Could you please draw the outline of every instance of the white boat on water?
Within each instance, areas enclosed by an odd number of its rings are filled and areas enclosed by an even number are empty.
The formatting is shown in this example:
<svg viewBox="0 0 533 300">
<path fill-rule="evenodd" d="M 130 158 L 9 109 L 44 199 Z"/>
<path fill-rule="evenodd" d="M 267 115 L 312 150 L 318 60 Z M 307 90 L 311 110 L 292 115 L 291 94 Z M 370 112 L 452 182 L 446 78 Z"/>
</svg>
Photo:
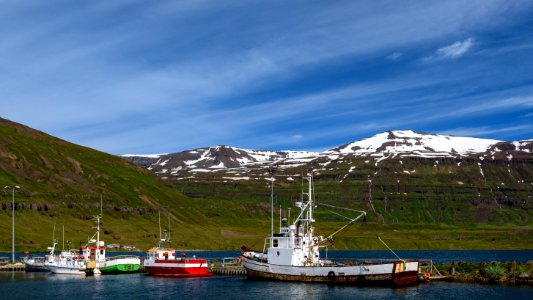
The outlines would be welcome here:
<svg viewBox="0 0 533 300">
<path fill-rule="evenodd" d="M 23 259 L 25 266 L 25 271 L 28 272 L 45 272 L 50 271 L 46 268 L 45 263 L 45 257 L 34 256 L 32 255 L 28 255 L 27 257 L 23 258 Z"/>
<path fill-rule="evenodd" d="M 86 268 L 85 272 L 89 275 L 101 275 L 101 269 L 105 267 L 106 263 L 106 251 L 105 242 L 100 240 L 100 221 L 101 215 L 96 215 L 96 232 L 92 237 L 88 239 L 88 243 L 83 247 L 81 249 L 82 256 L 86 264 Z"/>
<path fill-rule="evenodd" d="M 53 239 L 53 246 L 47 248 L 50 250 L 50 254 L 45 256 L 44 267 L 54 274 L 86 275 L 85 274 L 86 265 L 83 256 L 80 255 L 79 252 L 70 249 L 70 243 L 67 243 L 69 249 L 65 250 L 62 250 L 59 254 L 55 255 L 55 248 L 57 244 L 57 240 Z M 64 227 L 63 229 L 63 249 L 64 247 Z M 54 227 L 54 233 L 55 231 L 55 225 Z"/>
<path fill-rule="evenodd" d="M 55 253 L 55 247 L 58 241 L 54 240 L 53 246 L 49 248 L 50 254 L 46 256 L 45 260 L 44 265 L 51 273 L 56 274 L 64 274 L 85 275 L 85 263 L 82 256 L 77 252 L 73 250 L 69 249 L 61 251 L 57 256 Z"/>
<path fill-rule="evenodd" d="M 55 258 L 51 261 L 45 262 L 45 265 L 52 273 L 57 274 L 81 275 L 85 275 L 86 264 L 82 256 L 76 251 L 68 249 L 68 250 L 62 251 L 59 255 L 55 255 Z"/>
<path fill-rule="evenodd" d="M 314 202 L 313 195 L 314 190 L 312 175 L 307 178 L 309 185 L 306 201 L 296 202 L 296 206 L 300 209 L 299 213 L 292 224 L 280 228 L 280 234 L 273 234 L 265 239 L 263 251 L 250 250 L 243 246 L 241 259 L 248 278 L 287 281 L 321 282 L 336 283 L 349 283 L 363 285 L 380 284 L 398 286 L 416 283 L 418 274 L 419 262 L 415 260 L 403 260 L 399 259 L 390 261 L 362 262 L 350 265 L 342 264 L 329 260 L 321 260 L 319 250 L 332 241 L 332 237 L 367 214 L 363 211 L 359 211 L 359 216 L 350 219 L 349 223 L 327 237 L 315 235 L 313 211 L 317 204 Z"/>
</svg>

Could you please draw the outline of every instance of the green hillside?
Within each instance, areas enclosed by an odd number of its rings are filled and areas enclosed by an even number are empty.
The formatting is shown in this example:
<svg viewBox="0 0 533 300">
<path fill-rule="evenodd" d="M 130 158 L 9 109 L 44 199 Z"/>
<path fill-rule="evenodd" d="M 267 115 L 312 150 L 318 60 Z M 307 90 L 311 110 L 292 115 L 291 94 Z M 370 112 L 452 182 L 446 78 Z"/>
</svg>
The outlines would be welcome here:
<svg viewBox="0 0 533 300">
<path fill-rule="evenodd" d="M 224 174 L 207 174 L 194 180 L 159 179 L 153 173 L 115 156 L 72 144 L 19 124 L 0 118 L 0 185 L 21 185 L 16 194 L 16 251 L 43 251 L 51 243 L 54 224 L 56 224 L 56 238 L 61 236 L 61 226 L 65 226 L 65 237 L 77 246 L 94 232 L 92 218 L 98 211 L 99 201 L 103 197 L 103 238 L 107 243 L 132 244 L 143 250 L 153 246 L 158 238 L 158 212 L 161 211 L 163 225 L 170 219 L 174 247 L 182 249 L 238 249 L 244 244 L 256 248 L 262 248 L 264 238 L 270 231 L 269 183 L 265 180 L 229 181 L 223 178 Z M 531 217 L 531 188 L 527 186 L 528 182 L 516 184 L 506 177 L 506 169 L 486 167 L 485 172 L 490 179 L 482 180 L 474 163 L 471 171 L 455 168 L 456 161 L 442 162 L 435 168 L 432 163 L 417 160 L 405 161 L 400 169 L 398 162 L 391 160 L 375 168 L 374 164 L 356 160 L 357 167 L 353 172 L 347 162 L 335 162 L 316 174 L 317 201 L 369 211 L 368 222 L 356 224 L 336 239 L 335 249 L 384 249 L 375 236 L 380 235 L 393 247 L 399 249 L 531 249 L 533 232 Z M 298 176 L 302 172 L 318 168 L 320 162 L 306 170 L 295 168 L 278 171 L 276 185 L 276 225 L 279 221 L 279 206 L 285 213 L 300 196 L 301 186 Z M 2 190 L 0 201 L 0 251 L 9 251 L 11 247 L 11 191 Z M 318 233 L 326 235 L 343 224 L 343 219 L 325 210 L 317 209 Z M 515 179 L 531 176 L 530 162 L 512 167 Z M 371 186 L 368 182 L 368 175 L 377 172 Z M 418 170 L 413 174 L 402 173 L 403 168 Z M 451 182 L 449 173 L 458 172 Z"/>
<path fill-rule="evenodd" d="M 114 156 L 64 141 L 27 127 L 4 119 L 0 119 L 0 185 L 20 185 L 21 189 L 17 191 L 15 196 L 16 202 L 16 240 L 17 250 L 43 250 L 51 243 L 54 223 L 58 229 L 65 225 L 65 237 L 76 246 L 94 232 L 92 217 L 98 212 L 99 198 L 103 197 L 103 217 L 104 240 L 108 243 L 132 244 L 144 249 L 156 243 L 158 230 L 158 212 L 161 211 L 164 226 L 168 223 L 167 215 L 170 219 L 175 245 L 191 248 L 204 247 L 206 239 L 214 239 L 209 232 L 215 225 L 199 211 L 195 208 L 194 201 L 184 196 L 148 171 Z M 11 191 L 2 190 L 0 201 L 0 249 L 7 250 L 11 248 Z M 56 237 L 61 236 L 60 230 L 56 230 Z"/>
<path fill-rule="evenodd" d="M 382 249 L 382 245 L 376 241 L 376 235 L 387 238 L 394 247 L 406 249 L 532 249 L 533 241 L 533 159 L 531 155 L 520 158 L 515 159 L 509 163 L 500 157 L 478 166 L 479 160 L 464 158 L 441 158 L 437 159 L 407 158 L 385 160 L 376 165 L 374 159 L 365 157 L 331 162 L 324 168 L 324 162 L 319 160 L 302 167 L 292 168 L 279 168 L 276 172 L 276 207 L 285 210 L 300 198 L 302 187 L 300 174 L 315 170 L 315 193 L 318 202 L 355 209 L 362 209 L 368 212 L 368 222 L 358 224 L 337 239 L 336 247 L 355 249 Z M 200 199 L 213 199 L 212 203 L 229 203 L 252 207 L 269 201 L 269 183 L 265 178 L 265 170 L 251 170 L 239 176 L 248 176 L 252 180 L 226 180 L 233 175 L 221 171 L 206 174 L 197 172 L 194 179 L 173 181 L 178 189 L 186 195 Z M 317 207 L 316 214 L 325 234 L 332 230 L 337 222 L 343 220 L 326 208 Z M 224 217 L 215 215 L 213 219 L 218 220 Z"/>
</svg>

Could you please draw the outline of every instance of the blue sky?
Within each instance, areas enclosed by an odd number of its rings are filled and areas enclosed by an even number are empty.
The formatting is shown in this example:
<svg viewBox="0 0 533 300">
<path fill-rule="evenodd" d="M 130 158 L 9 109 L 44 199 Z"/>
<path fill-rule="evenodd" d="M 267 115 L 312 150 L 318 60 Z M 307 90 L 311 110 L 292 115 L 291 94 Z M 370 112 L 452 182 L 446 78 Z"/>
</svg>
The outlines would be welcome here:
<svg viewBox="0 0 533 300">
<path fill-rule="evenodd" d="M 389 130 L 411 129 L 418 131 L 507 140 L 533 139 L 533 2 L 504 0 L 436 1 L 177 1 L 0 1 L 0 115 L 72 142 L 114 154 L 173 152 L 205 146 L 224 144 L 245 148 L 280 150 L 323 150 Z"/>
</svg>

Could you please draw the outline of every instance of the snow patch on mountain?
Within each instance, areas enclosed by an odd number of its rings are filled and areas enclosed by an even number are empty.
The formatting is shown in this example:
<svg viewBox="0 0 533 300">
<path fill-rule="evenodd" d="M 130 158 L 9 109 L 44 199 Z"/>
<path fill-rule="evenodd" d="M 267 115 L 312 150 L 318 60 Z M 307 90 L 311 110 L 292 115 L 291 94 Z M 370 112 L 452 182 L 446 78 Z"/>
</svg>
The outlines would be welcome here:
<svg viewBox="0 0 533 300">
<path fill-rule="evenodd" d="M 371 153 L 410 154 L 415 156 L 430 157 L 434 157 L 464 155 L 486 151 L 491 146 L 502 141 L 497 140 L 465 137 L 458 137 L 446 135 L 428 134 L 417 133 L 411 130 L 403 131 L 391 131 L 380 133 L 368 138 L 345 145 L 335 149 L 329 150 L 330 153 L 335 152 L 344 154 L 367 155 Z"/>
</svg>

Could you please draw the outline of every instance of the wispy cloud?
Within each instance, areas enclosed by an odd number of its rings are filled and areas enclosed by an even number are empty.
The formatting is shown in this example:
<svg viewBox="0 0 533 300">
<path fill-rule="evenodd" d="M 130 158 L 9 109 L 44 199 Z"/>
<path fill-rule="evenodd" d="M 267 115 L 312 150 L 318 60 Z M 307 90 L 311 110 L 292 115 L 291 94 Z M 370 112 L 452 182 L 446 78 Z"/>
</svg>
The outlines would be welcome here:
<svg viewBox="0 0 533 300">
<path fill-rule="evenodd" d="M 421 60 L 427 62 L 435 60 L 439 60 L 456 59 L 462 56 L 472 49 L 474 45 L 474 39 L 470 37 L 462 41 L 458 41 L 450 45 L 437 49 L 433 55 L 425 57 Z"/>
<path fill-rule="evenodd" d="M 506 93 L 501 97 L 493 97 L 490 90 L 528 85 L 524 80 L 532 72 L 526 63 L 509 66 L 508 61 L 498 60 L 499 55 L 508 55 L 508 51 L 494 52 L 490 67 L 462 60 L 452 69 L 442 64 L 417 64 L 416 57 L 423 56 L 420 49 L 432 49 L 432 60 L 450 60 L 462 57 L 478 46 L 473 37 L 482 36 L 487 29 L 498 30 L 519 19 L 511 17 L 532 9 L 532 4 L 509 5 L 505 0 L 440 1 L 424 3 L 407 1 L 372 5 L 349 1 L 303 6 L 284 1 L 237 1 L 133 2 L 121 1 L 88 2 L 82 5 L 63 1 L 38 6 L 17 2 L 6 3 L 0 13 L 0 66 L 2 115 L 78 143 L 114 153 L 135 152 L 171 152 L 184 148 L 220 144 L 253 147 L 297 145 L 301 147 L 317 148 L 381 129 L 407 128 L 418 122 L 437 127 L 445 119 L 518 108 L 531 108 L 527 93 Z M 517 41 L 531 44 L 524 35 L 513 31 Z M 464 32 L 471 36 L 442 47 Z M 508 44 L 494 46 L 511 48 L 517 45 L 511 39 Z M 533 59 L 527 52 L 523 59 Z M 499 67 L 503 72 L 491 72 Z"/>
<path fill-rule="evenodd" d="M 394 52 L 386 57 L 391 60 L 396 60 L 400 58 L 403 54 L 399 52 Z"/>
<path fill-rule="evenodd" d="M 438 133 L 453 135 L 458 136 L 478 137 L 491 136 L 495 134 L 501 134 L 503 133 L 513 135 L 513 136 L 525 133 L 530 133 L 533 129 L 533 125 L 529 124 L 524 124 L 526 125 L 521 125 L 506 127 L 487 126 L 475 127 L 462 127 L 444 130 L 439 131 Z"/>
</svg>

